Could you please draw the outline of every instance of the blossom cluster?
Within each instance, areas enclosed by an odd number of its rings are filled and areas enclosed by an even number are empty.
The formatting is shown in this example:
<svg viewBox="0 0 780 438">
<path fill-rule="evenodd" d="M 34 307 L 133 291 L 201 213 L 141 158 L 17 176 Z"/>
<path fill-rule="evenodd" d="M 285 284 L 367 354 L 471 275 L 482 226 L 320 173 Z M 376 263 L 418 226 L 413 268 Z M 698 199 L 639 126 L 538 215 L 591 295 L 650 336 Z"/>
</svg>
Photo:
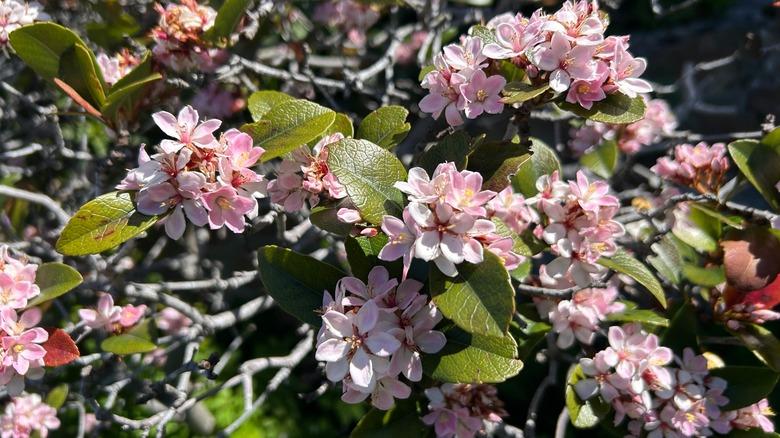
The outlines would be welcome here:
<svg viewBox="0 0 780 438">
<path fill-rule="evenodd" d="M 286 212 L 296 212 L 301 210 L 307 202 L 310 207 L 314 207 L 319 204 L 321 198 L 332 199 L 341 199 L 347 196 L 346 190 L 329 168 L 327 163 L 328 153 L 328 145 L 335 143 L 344 138 L 343 134 L 335 133 L 324 137 L 311 149 L 305 145 L 293 151 L 290 156 L 282 161 L 279 167 L 276 179 L 268 183 L 268 193 L 272 202 L 282 205 Z"/>
<path fill-rule="evenodd" d="M 729 162 L 726 156 L 726 148 L 724 143 L 717 143 L 709 145 L 703 141 L 695 145 L 685 144 L 677 145 L 674 150 L 674 157 L 660 157 L 651 170 L 663 178 L 679 184 L 691 187 L 703 193 L 716 193 L 722 184 L 726 173 L 729 168 Z"/>
<path fill-rule="evenodd" d="M 744 323 L 763 324 L 767 322 L 780 319 L 780 312 L 773 310 L 780 302 L 780 277 L 778 277 L 761 289 L 746 292 L 738 290 L 734 287 L 724 283 L 718 286 L 713 292 L 714 298 L 718 298 L 713 305 L 713 311 L 718 320 L 724 321 L 731 330 L 738 330 L 742 328 Z"/>
<path fill-rule="evenodd" d="M 105 293 L 100 296 L 96 309 L 79 309 L 78 313 L 85 325 L 93 329 L 103 329 L 109 332 L 114 332 L 118 333 L 134 326 L 143 317 L 147 307 L 146 305 L 134 306 L 130 304 L 123 306 L 118 306 L 114 305 L 113 297 L 109 293 Z"/>
<path fill-rule="evenodd" d="M 481 384 L 458 384 L 446 383 L 439 387 L 433 387 L 425 390 L 425 394 L 429 401 L 428 407 L 429 411 L 422 419 L 425 424 L 434 426 L 437 438 L 472 438 L 483 430 L 484 421 L 496 423 L 501 422 L 503 417 L 509 414 L 503 409 L 503 402 L 498 398 L 496 389 L 493 385 Z"/>
<path fill-rule="evenodd" d="M 643 95 L 647 107 L 644 118 L 636 122 L 625 125 L 618 125 L 586 120 L 582 126 L 571 128 L 569 146 L 575 154 L 579 155 L 589 152 L 595 147 L 606 141 L 615 141 L 617 145 L 624 153 L 631 154 L 638 152 L 641 148 L 655 143 L 661 140 L 663 136 L 672 134 L 677 125 L 677 120 L 666 102 L 661 99 L 651 99 Z"/>
<path fill-rule="evenodd" d="M 477 264 L 484 260 L 483 247 L 501 257 L 508 271 L 514 269 L 523 261 L 523 257 L 513 252 L 514 240 L 496 233 L 496 224 L 489 218 L 495 216 L 517 231 L 522 231 L 535 216 L 527 207 L 523 195 L 515 194 L 509 186 L 500 193 L 482 189 L 483 178 L 480 173 L 464 170 L 459 172 L 453 162 L 439 164 L 431 177 L 423 168 L 412 168 L 408 174 L 408 181 L 395 182 L 395 187 L 408 195 L 409 203 L 402 212 L 403 220 L 389 215 L 384 216 L 381 227 L 389 239 L 378 256 L 382 260 L 391 261 L 403 258 L 405 276 L 413 258 L 434 262 L 440 271 L 446 275 L 454 277 L 457 273 L 456 265 L 465 262 Z"/>
<path fill-rule="evenodd" d="M 502 111 L 503 105 L 499 95 L 506 82 L 501 75 L 485 76 L 494 61 L 508 60 L 523 70 L 532 86 L 549 86 L 554 92 L 563 94 L 566 101 L 590 109 L 594 103 L 606 99 L 608 94 L 620 93 L 632 97 L 652 91 L 650 84 L 639 78 L 646 68 L 646 61 L 642 58 L 635 58 L 628 50 L 628 36 L 603 36 L 609 22 L 595 1 L 580 0 L 565 2 L 557 12 L 548 16 L 541 8 L 528 17 L 519 14 L 501 14 L 486 24 L 496 42 L 484 41 L 478 36 L 465 37 L 460 44 L 448 45 L 434 60 L 435 69 L 426 75 L 421 84 L 430 92 L 420 103 L 420 109 L 437 117 L 444 111 L 449 124 L 454 126 L 462 123 L 461 109 L 471 119 L 484 112 L 497 113 Z"/>
<path fill-rule="evenodd" d="M 41 294 L 39 287 L 35 284 L 37 265 L 11 257 L 7 246 L 0 245 L 0 335 L 0 385 L 4 385 L 7 392 L 13 395 L 21 393 L 25 385 L 25 378 L 38 379 L 42 378 L 44 373 L 44 358 L 46 351 L 41 344 L 49 340 L 47 331 L 37 326 L 43 316 L 38 308 L 32 308 L 21 313 L 28 305 L 29 301 Z"/>
<path fill-rule="evenodd" d="M 315 9 L 313 18 L 316 21 L 341 30 L 346 34 L 347 39 L 351 44 L 353 48 L 359 49 L 364 47 L 366 43 L 366 31 L 379 20 L 380 16 L 378 11 L 368 3 L 352 0 L 328 0 L 319 3 Z"/>
<path fill-rule="evenodd" d="M 326 376 L 331 382 L 343 382 L 342 400 L 348 403 L 358 403 L 370 397 L 372 405 L 385 411 L 394 405 L 394 399 L 404 399 L 410 396 L 411 388 L 399 379 L 400 374 L 413 383 L 422 380 L 422 353 L 432 354 L 441 350 L 447 342 L 444 334 L 433 329 L 443 317 L 428 296 L 419 293 L 424 284 L 412 279 L 401 281 L 390 277 L 387 269 L 378 265 L 370 271 L 366 283 L 355 277 L 345 277 L 338 282 L 333 295 L 326 291 L 323 299 L 322 320 L 323 324 L 317 337 L 316 359 L 325 362 Z"/>
<path fill-rule="evenodd" d="M 221 120 L 211 119 L 200 123 L 197 111 L 189 106 L 182 108 L 177 117 L 165 111 L 154 113 L 153 118 L 158 127 L 172 139 L 162 140 L 159 146 L 161 152 L 149 156 L 142 146 L 137 168 L 131 170 L 116 189 L 138 191 L 136 200 L 138 211 L 148 215 L 168 215 L 164 218 L 166 234 L 174 240 L 183 236 L 187 219 L 197 226 L 209 225 L 211 229 L 219 229 L 225 226 L 236 234 L 244 231 L 247 217 L 255 217 L 258 212 L 257 198 L 265 196 L 267 182 L 264 177 L 251 169 L 264 152 L 263 148 L 255 147 L 251 136 L 234 129 L 227 130 L 217 139 L 214 134 L 221 124 Z"/>
<path fill-rule="evenodd" d="M 155 60 L 177 72 L 183 72 L 195 69 L 202 72 L 210 72 L 223 62 L 227 52 L 214 48 L 204 38 L 204 34 L 214 26 L 217 13 L 214 9 L 208 6 L 198 4 L 196 0 L 180 0 L 179 4 L 171 2 L 165 7 L 155 3 L 155 8 L 159 15 L 158 25 L 150 32 L 155 45 L 152 50 Z"/>
<path fill-rule="evenodd" d="M 15 30 L 25 25 L 33 23 L 37 19 L 44 18 L 45 14 L 42 14 L 42 6 L 36 2 L 30 2 L 14 0 L 0 0 L 0 48 L 4 47 L 8 44 L 9 38 L 9 34 Z"/>
<path fill-rule="evenodd" d="M 684 350 L 682 358 L 675 357 L 671 350 L 659 345 L 658 336 L 644 332 L 639 324 L 631 324 L 621 327 L 611 326 L 608 333 L 609 346 L 591 358 L 580 359 L 580 367 L 587 378 L 576 383 L 574 389 L 583 401 L 599 395 L 615 410 L 614 424 L 619 425 L 627 417 L 630 436 L 638 437 L 646 433 L 649 438 L 707 436 L 713 433 L 727 434 L 733 429 L 744 429 L 761 426 L 765 431 L 773 431 L 773 425 L 765 416 L 771 413 L 766 408 L 766 403 L 735 411 L 725 411 L 721 409 L 729 402 L 723 394 L 728 384 L 725 380 L 709 375 L 707 359 L 688 348 Z"/>
<path fill-rule="evenodd" d="M 618 298 L 618 288 L 611 285 L 607 288 L 590 288 L 576 291 L 570 300 L 561 300 L 557 302 L 546 299 L 540 299 L 535 302 L 540 314 L 547 317 L 552 324 L 552 330 L 558 334 L 556 345 L 561 348 L 568 348 L 574 344 L 575 339 L 582 344 L 591 345 L 600 328 L 599 324 L 604 321 L 609 314 L 625 311 L 625 304 L 614 301 Z"/>
<path fill-rule="evenodd" d="M 32 436 L 38 436 L 45 438 L 48 436 L 50 430 L 54 430 L 60 428 L 60 421 L 57 417 L 57 410 L 44 402 L 38 394 L 25 394 L 25 395 L 14 397 L 6 406 L 3 414 L 0 418 L 0 438 L 24 438 Z"/>
<path fill-rule="evenodd" d="M 128 50 L 124 49 L 113 56 L 109 56 L 105 53 L 101 53 L 97 55 L 96 59 L 102 73 L 105 82 L 110 86 L 117 82 L 131 71 L 136 66 L 140 63 L 140 59 Z"/>
<path fill-rule="evenodd" d="M 609 194 L 609 185 L 603 181 L 590 182 L 582 171 L 577 171 L 576 181 L 562 182 L 557 172 L 540 177 L 536 184 L 539 193 L 527 201 L 535 203 L 537 210 L 545 216 L 546 220 L 534 230 L 535 234 L 549 244 L 551 252 L 558 257 L 547 264 L 540 267 L 540 277 L 545 286 L 560 288 L 575 286 L 586 287 L 603 274 L 604 268 L 596 263 L 600 257 L 614 255 L 617 249 L 615 239 L 625 234 L 624 226 L 613 219 L 619 208 L 619 200 L 614 196 Z"/>
</svg>

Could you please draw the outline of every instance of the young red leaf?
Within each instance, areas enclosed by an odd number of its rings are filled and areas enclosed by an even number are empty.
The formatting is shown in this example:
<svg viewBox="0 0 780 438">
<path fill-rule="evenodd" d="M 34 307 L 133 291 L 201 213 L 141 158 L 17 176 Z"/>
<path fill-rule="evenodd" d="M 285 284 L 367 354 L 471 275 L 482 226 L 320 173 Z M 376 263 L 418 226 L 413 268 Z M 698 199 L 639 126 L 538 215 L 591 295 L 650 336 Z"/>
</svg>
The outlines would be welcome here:
<svg viewBox="0 0 780 438">
<path fill-rule="evenodd" d="M 47 352 L 44 358 L 44 365 L 51 367 L 55 367 L 65 365 L 80 357 L 80 353 L 77 346 L 68 333 L 61 329 L 57 328 L 45 328 L 49 335 L 48 340 L 42 345 Z"/>
<path fill-rule="evenodd" d="M 780 241 L 766 228 L 754 227 L 746 230 L 735 230 L 729 233 L 721 243 L 724 253 L 724 268 L 728 283 L 740 291 L 755 291 L 763 288 L 774 281 L 780 270 L 780 266 L 776 261 L 777 254 L 780 253 Z"/>
</svg>

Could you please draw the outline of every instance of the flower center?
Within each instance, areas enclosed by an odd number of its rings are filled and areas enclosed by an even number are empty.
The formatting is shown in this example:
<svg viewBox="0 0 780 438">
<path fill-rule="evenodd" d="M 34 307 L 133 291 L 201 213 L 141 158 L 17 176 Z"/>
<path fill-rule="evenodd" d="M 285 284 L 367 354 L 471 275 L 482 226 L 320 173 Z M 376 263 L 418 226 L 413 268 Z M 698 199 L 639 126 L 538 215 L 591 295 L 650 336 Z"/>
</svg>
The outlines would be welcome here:
<svg viewBox="0 0 780 438">
<path fill-rule="evenodd" d="M 481 89 L 476 92 L 476 96 L 477 100 L 481 102 L 485 100 L 488 96 L 488 93 L 483 89 Z"/>
<path fill-rule="evenodd" d="M 218 199 L 217 197 L 216 203 L 220 208 L 225 209 L 232 209 L 232 207 L 228 199 L 223 197 L 219 197 Z"/>
<path fill-rule="evenodd" d="M 582 83 L 583 84 L 579 84 L 577 88 L 577 92 L 580 94 L 584 94 L 590 92 L 590 87 L 588 84 Z"/>
<path fill-rule="evenodd" d="M 24 345 L 20 344 L 18 344 L 13 347 L 13 348 L 16 353 L 21 353 L 24 349 Z"/>
</svg>

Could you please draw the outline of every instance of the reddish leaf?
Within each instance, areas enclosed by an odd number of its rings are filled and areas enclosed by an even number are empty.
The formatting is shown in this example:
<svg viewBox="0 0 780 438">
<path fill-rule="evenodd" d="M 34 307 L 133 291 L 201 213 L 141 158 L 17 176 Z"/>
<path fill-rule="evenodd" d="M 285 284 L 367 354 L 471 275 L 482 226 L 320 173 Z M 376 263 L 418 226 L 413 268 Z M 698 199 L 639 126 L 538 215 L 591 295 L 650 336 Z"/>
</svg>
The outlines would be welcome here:
<svg viewBox="0 0 780 438">
<path fill-rule="evenodd" d="M 766 228 L 754 227 L 746 230 L 735 230 L 729 233 L 721 243 L 724 253 L 723 263 L 728 283 L 738 290 L 743 292 L 760 290 L 775 280 L 780 270 L 780 264 L 775 260 L 780 252 L 780 241 Z"/>
<path fill-rule="evenodd" d="M 68 333 L 61 329 L 57 328 L 46 328 L 49 335 L 48 340 L 42 345 L 47 352 L 44 358 L 44 365 L 51 367 L 55 367 L 65 365 L 80 357 L 80 353 L 77 346 Z"/>
<path fill-rule="evenodd" d="M 764 288 L 746 293 L 742 301 L 745 305 L 754 305 L 759 308 L 770 309 L 780 304 L 780 275 L 775 280 Z"/>
</svg>

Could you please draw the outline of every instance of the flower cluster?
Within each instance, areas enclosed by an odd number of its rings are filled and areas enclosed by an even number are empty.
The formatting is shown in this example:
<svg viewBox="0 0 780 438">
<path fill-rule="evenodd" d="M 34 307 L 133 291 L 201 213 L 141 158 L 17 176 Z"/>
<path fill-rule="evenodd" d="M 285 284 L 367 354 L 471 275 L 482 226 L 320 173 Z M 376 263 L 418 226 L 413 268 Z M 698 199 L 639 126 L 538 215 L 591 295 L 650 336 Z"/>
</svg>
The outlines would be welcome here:
<svg viewBox="0 0 780 438">
<path fill-rule="evenodd" d="M 674 158 L 666 157 L 659 158 L 651 170 L 661 177 L 682 185 L 691 187 L 703 193 L 716 193 L 720 187 L 729 168 L 729 162 L 727 157 L 725 143 L 716 143 L 711 146 L 704 142 L 700 142 L 696 145 L 685 144 L 677 145 L 674 151 Z"/>
<path fill-rule="evenodd" d="M 566 101 L 590 109 L 594 103 L 606 99 L 608 94 L 621 93 L 631 97 L 652 91 L 650 84 L 639 78 L 646 68 L 646 60 L 632 56 L 628 49 L 628 36 L 604 36 L 608 21 L 595 2 L 579 0 L 565 2 L 558 11 L 548 16 L 541 8 L 530 16 L 503 14 L 492 19 L 486 26 L 494 33 L 495 42 L 486 42 L 476 36 L 464 38 L 460 45 L 449 45 L 434 60 L 435 69 L 426 75 L 421 84 L 430 92 L 420 103 L 420 109 L 438 117 L 443 110 L 449 124 L 454 126 L 463 123 L 459 110 L 465 110 L 467 118 L 474 118 L 483 112 L 496 113 L 504 109 L 499 94 L 506 83 L 500 75 L 486 77 L 485 73 L 494 61 L 508 60 L 523 70 L 533 86 L 549 85 L 554 92 L 564 94 Z"/>
<path fill-rule="evenodd" d="M 344 382 L 342 400 L 349 403 L 358 403 L 370 397 L 372 405 L 383 410 L 389 409 L 394 403 L 394 399 L 404 399 L 409 397 L 412 389 L 398 378 L 402 375 L 411 382 L 419 382 L 422 378 L 421 353 L 436 353 L 444 347 L 446 339 L 442 333 L 433 329 L 443 317 L 427 295 L 420 294 L 423 284 L 410 278 L 401 282 L 390 278 L 387 269 L 378 265 L 370 271 L 366 283 L 354 277 L 345 277 L 338 282 L 333 297 L 326 290 L 323 301 L 322 327 L 317 338 L 316 359 L 325 362 L 326 377 L 333 382 Z"/>
<path fill-rule="evenodd" d="M 106 83 L 110 86 L 117 82 L 127 74 L 136 66 L 140 63 L 140 59 L 134 55 L 129 50 L 125 49 L 110 58 L 106 53 L 101 53 L 97 55 L 96 59 Z"/>
<path fill-rule="evenodd" d="M 613 255 L 617 249 L 615 239 L 625 234 L 625 229 L 621 224 L 613 219 L 619 208 L 619 199 L 609 194 L 609 185 L 603 181 L 590 182 L 583 172 L 579 170 L 575 181 L 562 182 L 557 172 L 540 177 L 536 184 L 539 194 L 527 201 L 535 203 L 537 210 L 545 215 L 546 221 L 533 232 L 549 244 L 552 252 L 557 258 L 548 264 L 540 267 L 541 280 L 547 287 L 566 288 L 576 285 L 582 287 L 589 286 L 594 278 L 598 278 L 605 270 L 596 263 L 600 257 Z"/>
<path fill-rule="evenodd" d="M 0 335 L 0 385 L 4 385 L 9 394 L 20 394 L 25 386 L 24 378 L 39 379 L 44 375 L 44 358 L 46 351 L 41 344 L 47 341 L 48 337 L 47 331 L 37 326 L 42 316 L 39 309 L 33 308 L 17 314 L 28 306 L 28 301 L 40 295 L 40 289 L 35 283 L 37 265 L 11 257 L 6 246 L 0 244 Z"/>
<path fill-rule="evenodd" d="M 244 108 L 247 102 L 236 92 L 232 92 L 223 88 L 215 81 L 203 88 L 199 89 L 191 101 L 191 105 L 200 113 L 207 117 L 212 117 L 222 119 L 230 117 Z"/>
<path fill-rule="evenodd" d="M 316 21 L 341 30 L 345 33 L 348 40 L 354 48 L 363 48 L 366 43 L 366 31 L 377 22 L 380 17 L 379 12 L 369 4 L 354 0 L 327 0 L 317 5 L 313 17 Z"/>
<path fill-rule="evenodd" d="M 403 211 L 403 220 L 390 216 L 383 216 L 382 229 L 390 238 L 378 256 L 381 260 L 392 261 L 403 257 L 405 277 L 413 257 L 428 261 L 433 261 L 441 272 L 454 277 L 457 273 L 456 265 L 465 261 L 474 264 L 482 262 L 484 257 L 483 247 L 501 257 L 507 269 L 515 269 L 523 260 L 521 256 L 513 252 L 513 239 L 496 234 L 496 224 L 488 218 L 495 215 L 518 231 L 528 226 L 526 220 L 534 217 L 524 204 L 524 199 L 507 188 L 499 194 L 489 190 L 482 190 L 483 179 L 480 173 L 464 170 L 459 172 L 452 162 L 439 164 L 430 178 L 423 168 L 412 168 L 408 174 L 408 182 L 395 182 L 395 187 L 407 194 L 410 202 Z"/>
<path fill-rule="evenodd" d="M 143 317 L 146 310 L 146 305 L 134 306 L 129 304 L 124 306 L 118 306 L 114 305 L 113 297 L 107 293 L 103 293 L 98 300 L 98 304 L 96 309 L 80 309 L 78 313 L 85 325 L 94 329 L 103 329 L 109 332 L 114 332 L 118 333 L 134 326 Z"/>
<path fill-rule="evenodd" d="M 305 145 L 292 152 L 289 159 L 284 159 L 280 165 L 276 179 L 268 183 L 268 193 L 272 202 L 282 205 L 286 212 L 295 212 L 303 209 L 306 200 L 311 208 L 318 205 L 321 198 L 332 199 L 341 199 L 347 196 L 346 190 L 334 174 L 330 172 L 327 162 L 328 154 L 328 145 L 335 143 L 344 138 L 340 132 L 323 137 L 312 149 Z"/>
<path fill-rule="evenodd" d="M 170 3 L 165 7 L 155 3 L 155 8 L 160 16 L 158 24 L 150 33 L 155 45 L 152 51 L 155 60 L 175 71 L 180 72 L 196 69 L 203 72 L 213 71 L 224 59 L 226 53 L 222 50 L 211 48 L 209 43 L 203 39 L 204 33 L 213 27 L 217 13 L 212 7 L 197 4 L 197 0 L 180 0 L 180 3 Z"/>
<path fill-rule="evenodd" d="M 568 348 L 574 344 L 575 339 L 581 343 L 591 345 L 599 328 L 599 324 L 604 321 L 609 314 L 625 311 L 625 305 L 615 301 L 618 297 L 618 289 L 614 285 L 605 289 L 591 288 L 576 291 L 570 300 L 562 300 L 556 303 L 550 300 L 542 299 L 535 302 L 540 314 L 547 317 L 552 324 L 554 331 L 558 334 L 557 345 L 561 348 Z"/>
<path fill-rule="evenodd" d="M 46 438 L 51 430 L 60 428 L 60 421 L 57 417 L 57 410 L 44 402 L 38 394 L 28 394 L 13 398 L 6 406 L 3 414 L 0 418 L 0 437 L 5 438 L 26 438 L 32 436 L 39 436 L 42 438 Z"/>
<path fill-rule="evenodd" d="M 149 156 L 142 146 L 139 158 L 139 167 L 131 170 L 117 188 L 121 190 L 138 190 L 137 199 L 138 212 L 149 215 L 168 215 L 164 218 L 166 234 L 174 240 L 182 236 L 186 227 L 185 217 L 197 226 L 209 225 L 211 229 L 218 229 L 224 226 L 236 233 L 244 232 L 247 217 L 255 217 L 258 212 L 257 198 L 265 196 L 267 182 L 264 177 L 251 169 L 264 152 L 264 148 L 254 147 L 252 137 L 235 129 L 226 130 L 217 141 L 214 134 L 221 124 L 220 120 L 214 119 L 199 123 L 198 112 L 189 106 L 182 108 L 177 117 L 165 111 L 154 113 L 153 118 L 158 127 L 173 139 L 161 140 L 159 153 Z"/>
<path fill-rule="evenodd" d="M 643 94 L 647 106 L 645 117 L 639 121 L 626 125 L 616 125 L 586 120 L 582 126 L 571 129 L 569 145 L 576 155 L 580 155 L 588 152 L 593 148 L 607 141 L 615 141 L 617 145 L 624 153 L 633 154 L 637 152 L 644 146 L 650 145 L 660 141 L 663 136 L 671 134 L 677 125 L 676 118 L 666 102 L 661 99 L 650 99 Z"/>
<path fill-rule="evenodd" d="M 686 347 L 682 358 L 675 357 L 670 349 L 660 346 L 658 336 L 644 332 L 639 324 L 630 324 L 622 327 L 611 326 L 608 333 L 609 346 L 595 355 L 593 359 L 585 358 L 580 360 L 580 367 L 587 378 L 576 383 L 574 388 L 578 396 L 585 401 L 598 394 L 615 409 L 614 424 L 619 425 L 627 416 L 630 436 L 640 437 L 644 432 L 649 437 L 687 437 L 711 435 L 713 431 L 725 435 L 734 428 L 745 429 L 757 424 L 766 425 L 766 409 L 745 409 L 737 411 L 722 411 L 728 400 L 723 394 L 728 383 L 724 380 L 709 375 L 707 359 Z"/>
<path fill-rule="evenodd" d="M 42 7 L 36 2 L 30 2 L 14 0 L 0 0 L 0 48 L 4 47 L 8 44 L 9 38 L 9 34 L 13 31 L 25 25 L 33 23 L 37 19 L 42 18 L 46 15 L 41 13 Z"/>
<path fill-rule="evenodd" d="M 463 37 L 460 44 L 452 44 L 445 47 L 434 59 L 434 69 L 423 78 L 421 86 L 430 92 L 420 101 L 419 106 L 423 112 L 430 113 L 437 119 L 443 111 L 449 125 L 456 126 L 463 124 L 462 110 L 469 119 L 476 118 L 483 113 L 497 114 L 503 111 L 504 104 L 501 100 L 500 94 L 506 84 L 505 78 L 500 75 L 487 75 L 485 70 L 488 66 L 487 57 L 483 52 L 483 41 L 477 37 Z"/>
<path fill-rule="evenodd" d="M 742 328 L 744 323 L 762 324 L 766 322 L 780 319 L 780 312 L 771 310 L 780 303 L 780 276 L 761 289 L 745 292 L 725 283 L 718 286 L 713 292 L 714 305 L 713 311 L 718 320 L 724 321 L 731 330 L 738 330 Z"/>
<path fill-rule="evenodd" d="M 425 424 L 433 425 L 437 438 L 472 438 L 482 431 L 484 421 L 497 423 L 502 421 L 502 417 L 508 415 L 503 408 L 503 402 L 497 398 L 497 389 L 493 385 L 479 384 L 455 384 L 447 383 L 439 387 L 430 388 L 425 390 L 425 394 L 429 400 L 428 408 L 429 412 L 422 419 Z"/>
</svg>

